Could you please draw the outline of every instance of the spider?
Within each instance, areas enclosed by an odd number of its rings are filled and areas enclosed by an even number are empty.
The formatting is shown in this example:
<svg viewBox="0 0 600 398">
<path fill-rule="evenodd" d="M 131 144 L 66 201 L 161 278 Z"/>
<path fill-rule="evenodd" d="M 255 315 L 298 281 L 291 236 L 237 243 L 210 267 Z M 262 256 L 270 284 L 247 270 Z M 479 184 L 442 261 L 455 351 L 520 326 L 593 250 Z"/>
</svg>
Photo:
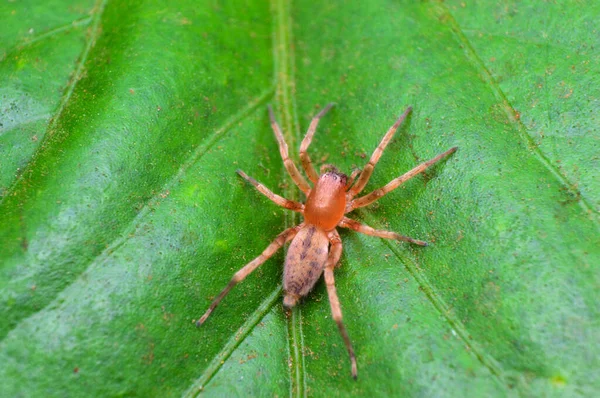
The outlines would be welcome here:
<svg viewBox="0 0 600 398">
<path fill-rule="evenodd" d="M 348 177 L 332 165 L 323 165 L 318 175 L 307 152 L 320 120 L 334 104 L 327 104 L 312 120 L 300 147 L 300 157 L 303 168 L 314 187 L 310 186 L 288 155 L 288 147 L 270 106 L 268 107 L 271 125 L 278 143 L 281 156 L 289 175 L 307 198 L 305 204 L 281 197 L 239 169 L 237 173 L 278 206 L 303 214 L 304 222 L 285 230 L 256 258 L 236 272 L 230 282 L 213 301 L 207 311 L 197 322 L 197 326 L 202 325 L 215 308 L 234 286 L 243 280 L 268 259 L 287 242 L 291 241 L 285 260 L 283 280 L 284 297 L 283 304 L 286 308 L 294 307 L 300 299 L 309 293 L 323 273 L 325 281 L 333 318 L 336 323 L 350 357 L 352 378 L 357 379 L 357 360 L 349 336 L 343 322 L 341 308 L 334 281 L 334 269 L 338 264 L 342 251 L 342 243 L 336 227 L 348 228 L 367 235 L 407 242 L 422 246 L 428 246 L 425 241 L 414 239 L 394 232 L 375 229 L 344 216 L 355 209 L 367 206 L 456 151 L 456 146 L 417 166 L 403 175 L 394 179 L 386 185 L 366 195 L 354 198 L 363 190 L 383 152 L 398 128 L 412 109 L 408 107 L 387 132 L 362 171 L 356 170 Z"/>
</svg>

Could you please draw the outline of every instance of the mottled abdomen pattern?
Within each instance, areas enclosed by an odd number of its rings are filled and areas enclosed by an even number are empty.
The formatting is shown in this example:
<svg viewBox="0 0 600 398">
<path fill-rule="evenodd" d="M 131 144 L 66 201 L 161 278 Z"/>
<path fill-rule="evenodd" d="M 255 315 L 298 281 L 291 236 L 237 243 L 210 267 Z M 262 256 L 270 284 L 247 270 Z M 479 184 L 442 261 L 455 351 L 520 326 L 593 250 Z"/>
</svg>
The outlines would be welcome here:
<svg viewBox="0 0 600 398">
<path fill-rule="evenodd" d="M 287 307 L 293 307 L 297 302 L 299 298 L 308 294 L 323 272 L 328 255 L 329 243 L 327 234 L 313 225 L 308 225 L 301 229 L 292 241 L 288 250 L 287 256 L 285 261 L 283 286 L 285 291 L 284 304 Z"/>
</svg>

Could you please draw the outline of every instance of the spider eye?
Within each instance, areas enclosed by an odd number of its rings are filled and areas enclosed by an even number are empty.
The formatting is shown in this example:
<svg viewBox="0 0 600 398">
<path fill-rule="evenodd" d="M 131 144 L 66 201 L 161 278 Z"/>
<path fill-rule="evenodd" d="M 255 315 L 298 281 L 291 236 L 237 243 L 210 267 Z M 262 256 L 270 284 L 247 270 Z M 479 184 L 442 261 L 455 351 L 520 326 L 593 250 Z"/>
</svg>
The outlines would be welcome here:
<svg viewBox="0 0 600 398">
<path fill-rule="evenodd" d="M 341 185 L 345 185 L 347 182 L 348 178 L 345 174 L 341 173 L 335 168 L 333 168 L 333 170 L 328 171 L 322 174 L 322 177 L 327 180 L 332 180 Z"/>
</svg>

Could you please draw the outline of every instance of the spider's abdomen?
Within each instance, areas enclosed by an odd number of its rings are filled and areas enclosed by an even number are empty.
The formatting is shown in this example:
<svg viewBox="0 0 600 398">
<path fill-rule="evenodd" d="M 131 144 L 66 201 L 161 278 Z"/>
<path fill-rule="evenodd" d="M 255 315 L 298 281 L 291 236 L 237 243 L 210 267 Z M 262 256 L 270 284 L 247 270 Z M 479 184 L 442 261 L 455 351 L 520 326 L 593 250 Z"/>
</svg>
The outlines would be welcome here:
<svg viewBox="0 0 600 398">
<path fill-rule="evenodd" d="M 289 308 L 294 306 L 299 298 L 308 294 L 321 275 L 324 269 L 328 255 L 329 247 L 329 241 L 326 233 L 313 225 L 307 225 L 299 231 L 290 244 L 285 261 L 283 285 L 285 293 L 284 301 L 284 305 Z"/>
<path fill-rule="evenodd" d="M 321 175 L 315 186 L 311 191 L 305 204 L 304 215 L 306 222 L 317 226 L 325 231 L 329 231 L 336 227 L 343 217 L 346 205 L 346 189 L 347 177 L 343 174 L 335 172 L 328 172 Z"/>
</svg>

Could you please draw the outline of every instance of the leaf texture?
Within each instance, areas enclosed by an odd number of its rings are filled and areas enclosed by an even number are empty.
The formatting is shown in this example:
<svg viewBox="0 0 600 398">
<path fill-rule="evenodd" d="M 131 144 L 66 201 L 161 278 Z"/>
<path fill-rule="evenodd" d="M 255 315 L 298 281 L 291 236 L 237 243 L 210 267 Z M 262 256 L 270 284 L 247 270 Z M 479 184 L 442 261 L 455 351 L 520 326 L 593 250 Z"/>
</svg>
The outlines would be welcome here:
<svg viewBox="0 0 600 398">
<path fill-rule="evenodd" d="M 55 0 L 37 5 L 9 1 L 0 6 L 4 22 L 0 30 L 0 322 L 0 396 L 348 396 L 595 396 L 599 390 L 599 318 L 600 209 L 598 111 L 600 59 L 596 28 L 600 7 L 594 2 L 395 2 L 238 2 L 190 1 L 152 2 Z M 312 116 L 330 101 L 338 104 L 321 122 L 309 153 L 316 164 L 333 163 L 346 173 L 363 166 L 387 129 L 409 104 L 414 110 L 385 152 L 365 192 L 371 190 L 454 145 L 460 148 L 451 158 L 368 207 L 352 213 L 355 220 L 433 243 L 424 249 L 341 230 L 344 253 L 335 277 L 346 325 L 358 356 L 359 378 L 352 381 L 348 356 L 331 316 L 325 287 L 321 282 L 302 304 L 289 313 L 281 307 L 282 251 L 231 292 L 200 329 L 193 324 L 236 271 L 259 254 L 280 231 L 302 220 L 269 202 L 235 174 L 239 168 L 286 198 L 304 200 L 285 172 L 267 116 L 266 104 L 273 103 L 293 159 Z"/>
</svg>

